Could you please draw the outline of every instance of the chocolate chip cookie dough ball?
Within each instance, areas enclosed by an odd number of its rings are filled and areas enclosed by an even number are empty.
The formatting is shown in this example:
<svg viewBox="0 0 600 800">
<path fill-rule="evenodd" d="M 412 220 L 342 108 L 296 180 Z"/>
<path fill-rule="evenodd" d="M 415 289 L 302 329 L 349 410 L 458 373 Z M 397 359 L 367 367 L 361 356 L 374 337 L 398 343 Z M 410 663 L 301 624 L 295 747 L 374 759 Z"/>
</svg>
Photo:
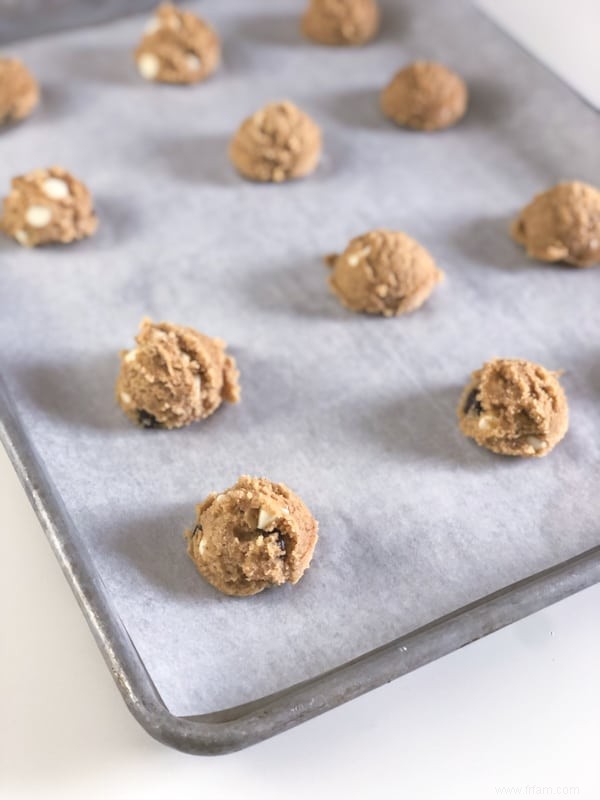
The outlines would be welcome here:
<svg viewBox="0 0 600 800">
<path fill-rule="evenodd" d="M 86 186 L 61 167 L 52 167 L 48 169 L 37 169 L 23 176 L 13 178 L 10 193 L 4 200 L 2 217 L 0 225 L 3 231 L 24 246 L 31 247 L 52 243 L 69 243 L 92 235 L 97 229 L 98 221 L 94 211 L 92 197 Z"/>
<path fill-rule="evenodd" d="M 304 35 L 318 43 L 326 45 L 362 45 L 372 39 L 376 34 L 379 28 L 380 15 L 377 0 L 309 0 L 308 6 L 302 18 L 301 29 Z"/>
<path fill-rule="evenodd" d="M 39 88 L 36 80 L 23 63 L 19 59 L 5 58 L 0 58 L 0 126 L 24 119 L 30 115 L 39 102 Z"/>
<path fill-rule="evenodd" d="M 344 306 L 353 311 L 370 313 L 391 317 L 412 311 L 420 307 L 430 295 L 436 284 L 443 280 L 444 274 L 436 265 L 429 252 L 416 241 L 404 233 L 381 229 L 353 238 L 343 253 L 327 256 L 324 261 L 332 270 L 329 280 L 330 287 Z"/>
<path fill-rule="evenodd" d="M 135 52 L 135 59 L 139 72 L 146 80 L 176 84 L 190 84 L 202 81 L 215 71 L 220 62 L 221 51 L 219 38 L 210 25 L 191 12 L 179 10 L 171 4 L 166 3 L 159 6 L 146 28 L 145 34 Z"/>
<path fill-rule="evenodd" d="M 144 428 L 179 428 L 210 415 L 225 401 L 235 404 L 239 399 L 238 372 L 234 358 L 226 354 L 224 341 L 206 336 L 191 328 L 164 322 L 155 324 L 149 318 L 143 318 L 136 340 L 138 347 L 121 353 L 121 366 L 116 387 L 117 399 L 122 409 L 132 421 Z"/>
<path fill-rule="evenodd" d="M 511 234 L 517 243 L 525 247 L 528 256 L 534 259 L 550 262 L 562 262 L 577 267 L 587 267 L 600 263 L 600 191 L 593 186 L 580 182 L 563 182 L 538 195 L 521 212 L 511 226 Z"/>
<path fill-rule="evenodd" d="M 568 428 L 568 406 L 564 392 L 558 380 L 559 373 L 550 371 L 534 363 L 519 359 L 494 359 L 473 373 L 470 381 L 463 392 L 457 411 L 461 431 L 480 445 L 496 453 L 514 456 L 546 456 L 564 436 Z"/>
<path fill-rule="evenodd" d="M 452 126 L 462 118 L 466 111 L 468 99 L 467 87 L 461 78 L 442 64 L 428 61 L 417 61 L 399 71 L 381 94 L 381 106 L 384 114 L 398 125 L 422 131 L 432 131 L 439 130 Z"/>
<path fill-rule="evenodd" d="M 219 494 L 213 493 L 197 507 L 196 525 L 192 531 L 186 531 L 189 554 L 201 575 L 220 591 L 232 596 L 246 596 L 255 594 L 269 587 L 298 582 L 309 565 L 318 537 L 318 523 L 300 498 L 283 484 L 274 483 L 266 479 L 241 476 L 234 486 Z"/>
<path fill-rule="evenodd" d="M 244 120 L 230 143 L 229 150 L 230 160 L 241 175 L 251 180 L 265 182 L 281 182 L 306 176 L 316 168 L 321 152 L 321 132 L 318 126 L 310 117 L 289 101 L 271 103 Z"/>
</svg>

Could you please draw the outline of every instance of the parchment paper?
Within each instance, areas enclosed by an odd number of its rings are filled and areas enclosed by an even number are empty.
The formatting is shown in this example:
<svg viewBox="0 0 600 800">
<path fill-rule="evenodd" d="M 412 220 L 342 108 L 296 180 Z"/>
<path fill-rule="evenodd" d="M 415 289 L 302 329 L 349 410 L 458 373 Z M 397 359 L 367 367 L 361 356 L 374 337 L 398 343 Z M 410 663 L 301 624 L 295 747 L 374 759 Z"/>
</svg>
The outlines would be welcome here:
<svg viewBox="0 0 600 800">
<path fill-rule="evenodd" d="M 193 6 L 215 23 L 224 40 L 224 66 L 214 79 L 193 89 L 148 85 L 137 76 L 130 57 L 144 20 L 136 18 L 14 46 L 43 82 L 44 104 L 33 119 L 0 135 L 0 184 L 5 192 L 11 175 L 59 162 L 86 181 L 96 197 L 101 224 L 97 237 L 74 246 L 28 251 L 3 238 L 0 246 L 1 368 L 15 402 L 136 647 L 170 710 L 180 714 L 202 713 L 254 699 L 322 672 L 498 588 L 598 544 L 600 457 L 600 273 L 530 263 L 506 234 L 509 218 L 536 192 L 565 177 L 600 184 L 598 115 L 465 2 L 387 3 L 383 37 L 363 50 L 327 49 L 302 41 L 296 29 L 301 0 L 205 1 Z M 313 565 L 301 583 L 242 600 L 221 596 L 200 578 L 186 555 L 182 532 L 206 493 L 230 486 L 241 473 L 266 475 L 297 490 L 320 521 L 321 535 Z M 119 349 L 129 346 L 144 314 L 186 324 L 227 340 L 242 369 L 243 402 L 181 432 L 141 431 L 131 425 L 113 401 Z M 571 405 L 571 428 L 564 442 L 545 460 L 513 460 L 492 455 L 460 436 L 454 410 L 468 373 L 495 355 L 525 357 L 565 372 L 563 380 Z M 379 225 L 404 230 L 428 246 L 448 278 L 422 310 L 400 319 L 370 319 L 344 311 L 327 290 L 321 255 L 342 248 L 350 237 Z M 226 141 L 243 117 L 268 101 L 288 97 L 307 110 L 323 126 L 326 156 L 314 177 L 283 187 L 251 185 L 238 178 L 226 160 Z M 394 128 L 378 111 L 377 92 L 397 68 L 416 57 L 436 57 L 462 73 L 471 85 L 471 110 L 462 124 L 442 134 L 422 135 Z"/>
</svg>

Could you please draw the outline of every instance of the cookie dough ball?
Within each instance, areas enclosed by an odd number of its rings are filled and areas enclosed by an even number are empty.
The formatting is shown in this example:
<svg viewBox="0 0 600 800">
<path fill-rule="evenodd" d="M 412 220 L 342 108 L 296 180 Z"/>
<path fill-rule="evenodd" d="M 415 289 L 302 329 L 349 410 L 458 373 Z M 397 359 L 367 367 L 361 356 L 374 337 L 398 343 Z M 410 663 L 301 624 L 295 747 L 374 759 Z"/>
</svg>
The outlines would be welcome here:
<svg viewBox="0 0 600 800">
<path fill-rule="evenodd" d="M 220 40 L 210 25 L 191 12 L 179 10 L 171 4 L 166 3 L 159 6 L 146 28 L 145 34 L 135 52 L 135 60 L 140 73 L 146 80 L 176 84 L 190 84 L 202 81 L 215 71 L 219 64 L 221 55 Z"/>
<path fill-rule="evenodd" d="M 344 306 L 353 311 L 370 313 L 391 317 L 412 311 L 420 307 L 430 295 L 436 284 L 443 280 L 444 274 L 436 265 L 429 252 L 416 241 L 404 233 L 381 229 L 372 231 L 352 239 L 343 254 L 326 256 L 325 262 L 333 270 L 329 279 L 330 287 Z"/>
<path fill-rule="evenodd" d="M 51 243 L 69 243 L 92 235 L 97 229 L 98 221 L 94 211 L 92 197 L 86 186 L 61 167 L 52 167 L 48 169 L 37 169 L 23 176 L 13 178 L 10 194 L 4 199 L 2 217 L 0 224 L 3 231 L 24 246 L 31 247 Z"/>
<path fill-rule="evenodd" d="M 563 182 L 536 196 L 531 203 L 524 208 L 512 225 L 511 234 L 517 243 L 525 247 L 528 256 L 534 259 L 550 262 L 562 262 L 578 267 L 587 267 L 600 263 L 600 191 L 593 186 L 580 182 Z"/>
<path fill-rule="evenodd" d="M 473 373 L 470 381 L 464 390 L 457 411 L 461 431 L 480 445 L 496 453 L 514 456 L 546 456 L 564 436 L 568 428 L 568 406 L 564 392 L 558 380 L 559 373 L 550 371 L 534 363 L 519 359 L 494 359 Z"/>
<path fill-rule="evenodd" d="M 136 341 L 138 347 L 121 353 L 121 366 L 116 387 L 117 399 L 121 407 L 132 421 L 144 428 L 179 428 L 210 415 L 225 401 L 235 404 L 239 399 L 238 372 L 234 358 L 226 354 L 224 341 L 206 336 L 191 328 L 165 322 L 156 324 L 144 317 Z"/>
<path fill-rule="evenodd" d="M 0 125 L 8 124 L 28 117 L 37 105 L 39 100 L 39 88 L 37 82 L 24 64 L 19 59 L 0 58 Z"/>
<path fill-rule="evenodd" d="M 220 494 L 212 493 L 197 509 L 196 525 L 192 531 L 186 531 L 189 554 L 201 575 L 224 594 L 238 596 L 254 595 L 266 588 L 287 583 L 296 584 L 309 566 L 318 537 L 318 523 L 300 498 L 283 484 L 274 483 L 266 479 L 241 476 L 234 486 Z"/>
<path fill-rule="evenodd" d="M 440 63 L 426 61 L 417 61 L 399 71 L 381 94 L 381 106 L 384 114 L 398 125 L 422 131 L 432 131 L 439 130 L 452 126 L 462 118 L 466 111 L 468 99 L 466 84 L 459 76 Z"/>
<path fill-rule="evenodd" d="M 302 18 L 301 28 L 304 35 L 318 43 L 326 45 L 361 45 L 372 39 L 378 33 L 380 17 L 378 4 L 376 0 L 309 0 L 309 5 Z"/>
<path fill-rule="evenodd" d="M 309 175 L 316 167 L 321 153 L 321 132 L 318 126 L 310 117 L 289 101 L 271 103 L 243 121 L 230 143 L 229 150 L 230 160 L 241 175 L 251 180 L 265 182 L 280 182 Z"/>
</svg>

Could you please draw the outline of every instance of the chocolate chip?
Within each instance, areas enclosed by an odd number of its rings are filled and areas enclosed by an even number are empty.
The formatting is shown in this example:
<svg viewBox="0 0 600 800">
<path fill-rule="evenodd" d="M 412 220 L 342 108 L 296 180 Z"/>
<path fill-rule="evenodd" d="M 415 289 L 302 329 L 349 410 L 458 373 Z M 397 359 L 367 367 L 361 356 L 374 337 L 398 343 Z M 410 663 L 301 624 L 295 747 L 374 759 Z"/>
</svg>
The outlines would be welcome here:
<svg viewBox="0 0 600 800">
<path fill-rule="evenodd" d="M 286 553 L 286 544 L 285 539 L 283 535 L 280 531 L 276 530 L 272 533 L 277 536 L 277 543 L 282 552 L 282 558 Z"/>
<path fill-rule="evenodd" d="M 478 388 L 472 389 L 467 397 L 463 410 L 463 414 L 473 413 L 480 416 L 483 411 L 483 407 L 477 398 Z"/>
<path fill-rule="evenodd" d="M 142 427 L 147 428 L 157 428 L 162 427 L 156 418 L 156 417 L 143 409 L 138 409 L 137 412 L 138 422 Z"/>
</svg>

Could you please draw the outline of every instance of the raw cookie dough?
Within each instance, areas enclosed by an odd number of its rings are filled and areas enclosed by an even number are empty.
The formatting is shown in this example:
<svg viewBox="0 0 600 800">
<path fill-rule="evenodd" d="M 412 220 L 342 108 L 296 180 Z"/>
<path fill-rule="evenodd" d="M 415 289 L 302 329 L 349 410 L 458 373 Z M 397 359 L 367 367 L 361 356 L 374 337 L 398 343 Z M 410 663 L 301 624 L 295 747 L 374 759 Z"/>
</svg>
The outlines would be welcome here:
<svg viewBox="0 0 600 800">
<path fill-rule="evenodd" d="M 11 190 L 3 204 L 3 214 L 0 224 L 2 230 L 22 245 L 29 247 L 51 243 L 67 243 L 90 236 L 96 231 L 98 223 L 93 207 L 92 197 L 86 186 L 61 167 L 52 167 L 48 169 L 37 169 L 23 176 L 13 178 Z"/>
<path fill-rule="evenodd" d="M 566 182 L 558 184 L 535 197 L 521 212 L 511 226 L 511 234 L 515 241 L 524 247 L 531 258 L 551 262 L 562 262 L 578 267 L 587 267 L 600 263 L 600 191 L 593 186 L 580 182 Z"/>
<path fill-rule="evenodd" d="M 143 318 L 136 340 L 137 348 L 121 352 L 121 366 L 116 387 L 117 398 L 121 407 L 132 421 L 145 428 L 178 428 L 210 415 L 225 401 L 235 404 L 239 399 L 238 372 L 234 358 L 225 353 L 225 342 L 207 336 L 191 328 L 164 322 L 155 324 L 149 318 Z"/>
<path fill-rule="evenodd" d="M 380 15 L 377 0 L 309 0 L 309 4 L 302 18 L 301 27 L 303 34 L 318 43 L 326 45 L 361 45 L 372 39 L 376 34 L 379 28 Z"/>
<path fill-rule="evenodd" d="M 444 129 L 455 124 L 466 112 L 468 97 L 467 86 L 461 78 L 442 64 L 428 61 L 417 61 L 398 72 L 381 94 L 381 106 L 385 115 L 399 125 L 423 131 L 432 131 Z"/>
<path fill-rule="evenodd" d="M 220 494 L 212 493 L 197 508 L 196 524 L 193 530 L 185 532 L 188 543 L 188 552 L 201 575 L 215 587 L 227 595 L 246 596 L 255 594 L 266 588 L 287 583 L 296 584 L 309 566 L 318 537 L 318 523 L 299 497 L 283 484 L 273 483 L 265 478 L 241 476 L 235 485 Z"/>
<path fill-rule="evenodd" d="M 0 58 L 0 125 L 8 124 L 28 117 L 39 102 L 39 88 L 37 82 L 24 64 L 19 59 L 5 58 Z"/>
<path fill-rule="evenodd" d="M 145 34 L 135 52 L 135 60 L 140 73 L 146 80 L 178 84 L 189 84 L 202 81 L 215 71 L 220 62 L 221 52 L 219 37 L 210 25 L 189 11 L 183 11 L 166 2 L 157 8 L 154 16 L 146 26 Z"/>
<path fill-rule="evenodd" d="M 271 103 L 244 120 L 231 141 L 229 148 L 229 158 L 241 175 L 251 180 L 266 182 L 280 182 L 309 175 L 316 167 L 321 153 L 321 131 L 315 122 L 290 101 Z"/>
<path fill-rule="evenodd" d="M 421 306 L 431 293 L 436 284 L 443 280 L 444 274 L 436 265 L 429 252 L 416 241 L 404 233 L 378 229 L 352 239 L 343 253 L 327 256 L 324 261 L 333 270 L 328 282 L 342 304 L 351 310 L 390 317 L 412 311 Z"/>
<path fill-rule="evenodd" d="M 537 364 L 520 359 L 494 359 L 473 373 L 469 383 L 463 391 L 457 411 L 461 431 L 480 445 L 496 453 L 514 456 L 546 456 L 564 436 L 568 428 L 568 406 L 564 392 L 558 380 L 559 373 L 549 371 Z"/>
</svg>

